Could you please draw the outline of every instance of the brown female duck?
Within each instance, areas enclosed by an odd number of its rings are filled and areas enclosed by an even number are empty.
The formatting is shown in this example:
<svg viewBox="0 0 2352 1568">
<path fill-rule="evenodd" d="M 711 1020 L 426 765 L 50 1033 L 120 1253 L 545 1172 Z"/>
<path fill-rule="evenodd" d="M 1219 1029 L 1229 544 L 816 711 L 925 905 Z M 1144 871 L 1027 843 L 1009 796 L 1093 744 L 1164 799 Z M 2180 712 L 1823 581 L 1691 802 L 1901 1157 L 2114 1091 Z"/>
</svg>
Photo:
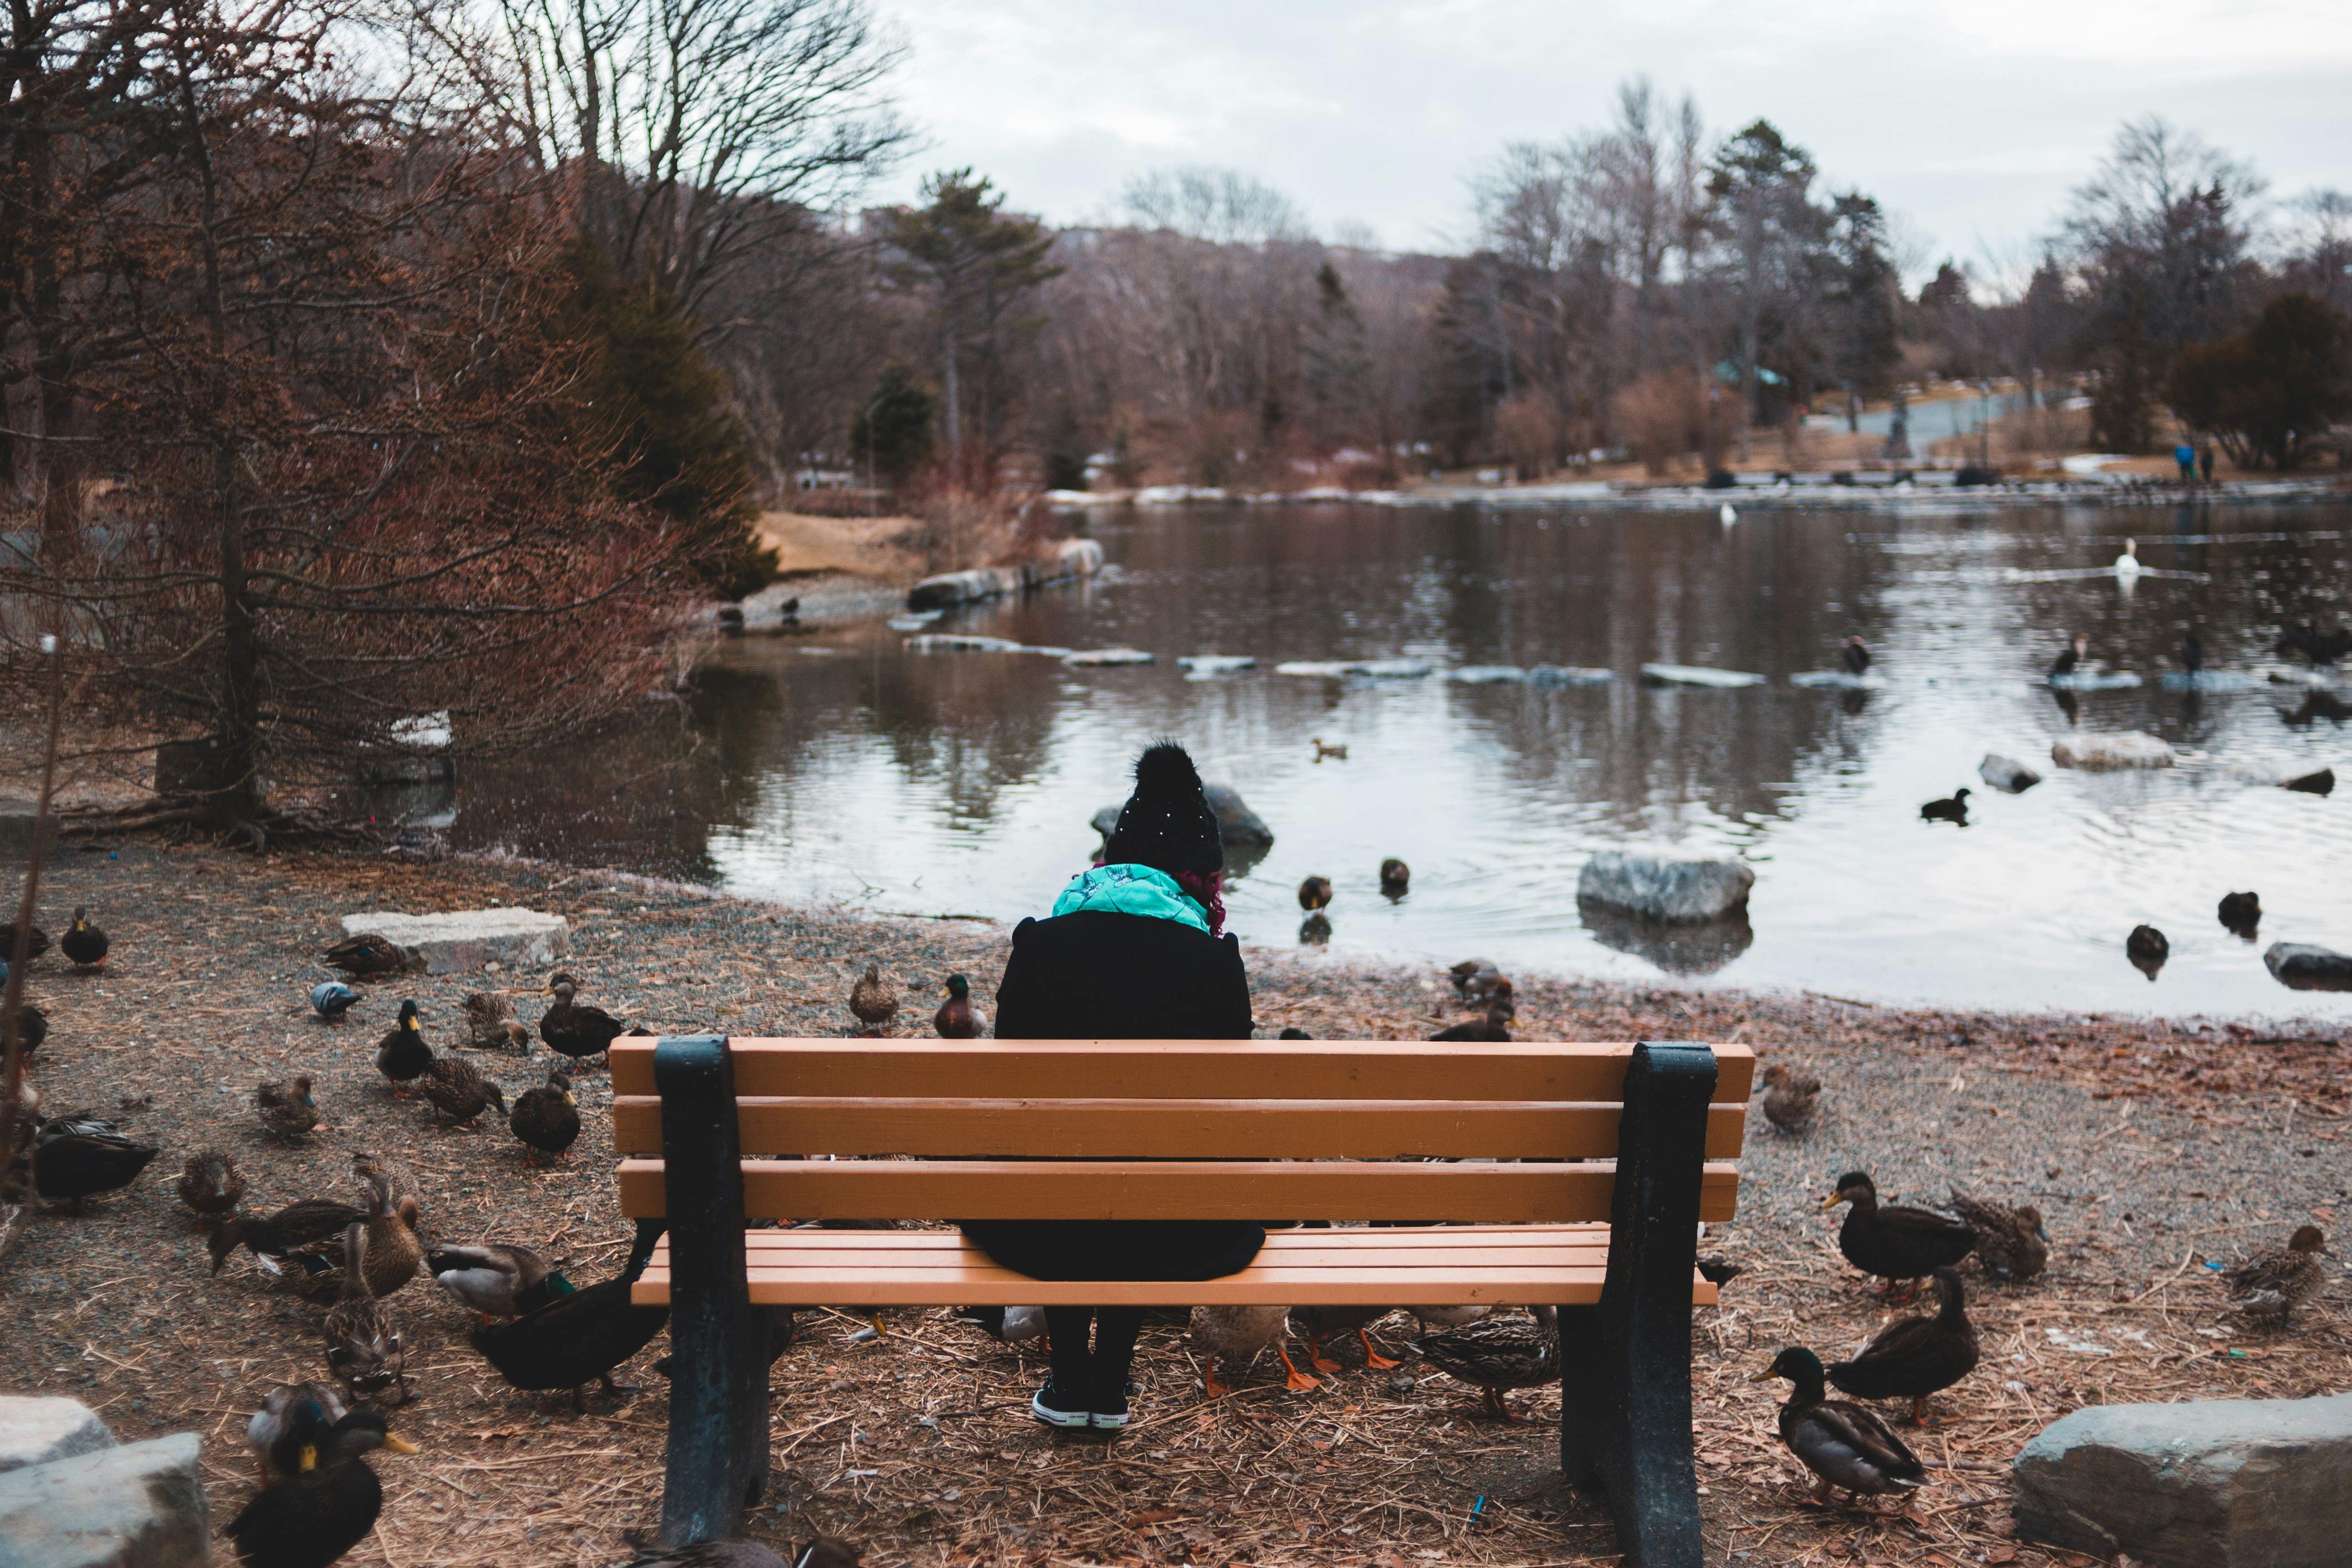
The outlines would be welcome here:
<svg viewBox="0 0 2352 1568">
<path fill-rule="evenodd" d="M 2040 1210 L 2031 1205 L 2011 1206 L 1971 1195 L 1955 1188 L 1951 1194 L 1953 1210 L 1977 1233 L 1976 1258 L 1989 1274 L 2010 1283 L 2021 1283 L 2040 1276 L 2047 1266 L 2050 1242 Z"/>
<path fill-rule="evenodd" d="M 564 1158 L 579 1135 L 582 1125 L 568 1071 L 561 1064 L 551 1069 L 544 1085 L 526 1090 L 517 1098 L 508 1123 L 515 1137 L 534 1152 L 526 1156 L 526 1164 L 537 1164 L 540 1152 Z"/>
<path fill-rule="evenodd" d="M 1540 1305 L 1531 1308 L 1532 1317 L 1489 1317 L 1449 1331 L 1425 1337 L 1413 1344 L 1425 1361 L 1454 1377 L 1482 1388 L 1487 1410 L 1507 1421 L 1526 1420 L 1512 1415 L 1503 1396 L 1505 1390 L 1542 1385 L 1560 1377 L 1560 1346 L 1556 1307 Z"/>
<path fill-rule="evenodd" d="M 367 1260 L 370 1238 L 368 1226 L 356 1224 L 346 1228 L 342 1237 L 344 1258 L 337 1303 L 328 1313 L 323 1323 L 330 1370 L 343 1383 L 354 1401 L 394 1391 L 393 1405 L 406 1401 L 403 1338 L 389 1309 L 374 1296 L 370 1285 Z"/>
<path fill-rule="evenodd" d="M 205 1149 L 189 1156 L 173 1188 L 182 1204 L 196 1217 L 199 1228 L 207 1228 L 235 1211 L 246 1190 L 246 1183 L 232 1156 L 217 1149 Z"/>
</svg>

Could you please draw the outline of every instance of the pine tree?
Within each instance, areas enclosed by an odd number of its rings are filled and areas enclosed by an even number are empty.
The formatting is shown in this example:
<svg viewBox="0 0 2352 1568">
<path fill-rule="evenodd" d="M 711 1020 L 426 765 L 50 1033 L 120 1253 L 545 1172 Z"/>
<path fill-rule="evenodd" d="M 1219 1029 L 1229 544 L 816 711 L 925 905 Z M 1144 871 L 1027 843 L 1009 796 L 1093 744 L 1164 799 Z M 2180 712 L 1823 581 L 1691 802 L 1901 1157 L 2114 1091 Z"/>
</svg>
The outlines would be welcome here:
<svg viewBox="0 0 2352 1568">
<path fill-rule="evenodd" d="M 852 414 L 848 437 L 851 458 L 862 473 L 870 470 L 877 480 L 895 487 L 903 484 L 930 456 L 936 400 L 930 390 L 904 361 L 887 363 L 877 375 L 874 394 Z"/>
</svg>

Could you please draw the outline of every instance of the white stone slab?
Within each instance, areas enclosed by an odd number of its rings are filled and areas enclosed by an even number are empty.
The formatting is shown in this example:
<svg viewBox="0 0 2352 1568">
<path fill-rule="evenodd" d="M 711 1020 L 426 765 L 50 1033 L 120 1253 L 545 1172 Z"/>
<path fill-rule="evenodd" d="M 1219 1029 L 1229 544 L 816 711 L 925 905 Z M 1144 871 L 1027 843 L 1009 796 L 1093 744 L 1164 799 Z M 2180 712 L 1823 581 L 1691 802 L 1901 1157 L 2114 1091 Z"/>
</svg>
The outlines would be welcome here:
<svg viewBox="0 0 2352 1568">
<path fill-rule="evenodd" d="M 108 1448 L 115 1445 L 115 1437 L 95 1413 L 77 1400 L 58 1396 L 0 1395 L 0 1473 Z"/>
<path fill-rule="evenodd" d="M 2107 733 L 2079 733 L 2063 736 L 2052 745 L 2053 761 L 2059 766 L 2091 771 L 2167 768 L 2177 765 L 2175 749 L 2160 739 L 2139 731 Z"/>
<path fill-rule="evenodd" d="M 427 973 L 475 973 L 493 960 L 507 967 L 546 966 L 570 954 L 569 924 L 565 917 L 519 908 L 500 908 L 414 916 L 379 911 L 345 915 L 341 922 L 346 936 L 373 933 L 415 952 L 425 961 Z"/>
<path fill-rule="evenodd" d="M 194 1433 L 181 1433 L 0 1474 L 0 1563 L 11 1568 L 205 1568 L 211 1560 L 207 1504 L 198 1464 L 199 1440 Z"/>
<path fill-rule="evenodd" d="M 1644 679 L 1657 683 L 1725 689 L 1745 688 L 1764 684 L 1765 679 L 1761 674 L 1702 667 L 1652 662 L 1642 665 L 1641 673 Z"/>
</svg>

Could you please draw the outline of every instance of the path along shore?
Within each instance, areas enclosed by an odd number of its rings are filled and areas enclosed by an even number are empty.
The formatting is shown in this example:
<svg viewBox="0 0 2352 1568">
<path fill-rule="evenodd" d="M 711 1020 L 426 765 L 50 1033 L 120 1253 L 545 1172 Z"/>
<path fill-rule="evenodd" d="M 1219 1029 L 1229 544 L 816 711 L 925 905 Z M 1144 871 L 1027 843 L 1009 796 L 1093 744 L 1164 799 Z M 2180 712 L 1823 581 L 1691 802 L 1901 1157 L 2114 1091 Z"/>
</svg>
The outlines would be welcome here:
<svg viewBox="0 0 2352 1568">
<path fill-rule="evenodd" d="M 2327 1027 L 1939 1012 L 1517 975 L 1520 1037 L 1737 1039 L 1806 1065 L 1827 1083 L 1819 1124 L 1795 1138 L 1752 1118 L 1738 1219 L 1702 1244 L 1746 1268 L 1696 1320 L 1699 1459 L 1712 1562 L 2087 1562 L 2007 1540 L 2006 1462 L 2030 1434 L 2083 1403 L 2303 1394 L 2352 1387 L 2342 1264 L 2321 1302 L 2285 1333 L 2263 1333 L 2230 1312 L 2211 1269 L 2311 1221 L 2336 1232 L 2352 1184 L 2352 1082 Z M 845 1035 L 851 980 L 877 962 L 908 994 L 898 1033 L 925 1033 L 940 981 L 961 970 L 986 1007 L 1006 951 L 1003 928 L 779 909 L 633 879 L 535 865 L 236 854 L 133 840 L 65 850 L 44 885 L 40 922 L 54 934 L 82 903 L 115 939 L 103 972 L 76 976 L 55 952 L 31 965 L 31 994 L 52 1019 L 35 1077 L 52 1112 L 89 1106 L 165 1149 L 139 1183 L 80 1215 L 39 1215 L 0 1266 L 0 1386 L 84 1399 L 126 1439 L 198 1430 L 217 1525 L 250 1495 L 243 1425 L 270 1383 L 323 1375 L 318 1310 L 272 1287 L 241 1253 L 217 1278 L 169 1188 L 188 1152 L 215 1145 L 236 1155 L 260 1210 L 314 1194 L 351 1199 L 350 1156 L 362 1149 L 405 1159 L 422 1182 L 427 1238 L 518 1240 L 570 1258 L 573 1279 L 605 1278 L 626 1250 L 614 1194 L 606 1081 L 592 1073 L 578 1092 L 587 1127 L 569 1163 L 530 1171 L 502 1124 L 436 1131 L 421 1102 L 391 1099 L 371 1059 L 403 996 L 415 996 L 436 1047 L 457 1044 L 462 994 L 503 985 L 535 1019 L 543 973 L 446 976 L 374 986 L 343 1026 L 317 1023 L 303 999 L 343 912 L 524 904 L 569 916 L 584 999 L 660 1032 Z M 774 1370 L 777 1477 L 752 1533 L 782 1542 L 822 1528 L 861 1542 L 867 1563 L 1611 1562 L 1604 1510 L 1559 1486 L 1556 1432 L 1481 1420 L 1473 1392 L 1423 1368 L 1332 1373 L 1313 1394 L 1287 1394 L 1263 1366 L 1234 1400 L 1212 1407 L 1175 1319 L 1150 1326 L 1138 1361 L 1138 1426 L 1110 1447 L 1058 1443 L 1025 1415 L 1043 1367 L 941 1314 L 901 1310 L 882 1341 L 852 1342 L 861 1321 L 819 1312 Z M 563 1397 L 510 1391 L 464 1342 L 471 1316 L 423 1280 L 395 1294 L 419 1399 L 393 1419 L 425 1452 L 377 1459 L 388 1499 L 378 1532 L 346 1561 L 393 1565 L 617 1563 L 657 1519 L 667 1400 L 653 1346 L 618 1377 L 646 1391 L 583 1419 Z M 1748 1381 L 1784 1342 L 1848 1350 L 1885 1317 L 1839 1258 L 1817 1201 L 1844 1169 L 1869 1169 L 1889 1199 L 1941 1202 L 1952 1185 L 2042 1208 L 2056 1246 L 2048 1280 L 2012 1290 L 1966 1270 L 1985 1363 L 1929 1406 L 1944 1424 L 1914 1438 L 1936 1481 L 1901 1517 L 1816 1509 L 1771 1427 L 1777 1386 Z M 1248 956 L 1261 1035 L 1292 1025 L 1323 1038 L 1418 1038 L 1455 1016 L 1433 972 L 1256 952 Z M 291 1147 L 264 1138 L 247 1103 L 256 1080 L 309 1071 L 331 1126 Z M 512 1095 L 550 1064 L 538 1051 L 473 1056 Z M 1412 1325 L 1402 1317 L 1373 1331 L 1393 1355 Z M 1522 1407 L 1556 1416 L 1557 1394 L 1539 1390 Z"/>
</svg>

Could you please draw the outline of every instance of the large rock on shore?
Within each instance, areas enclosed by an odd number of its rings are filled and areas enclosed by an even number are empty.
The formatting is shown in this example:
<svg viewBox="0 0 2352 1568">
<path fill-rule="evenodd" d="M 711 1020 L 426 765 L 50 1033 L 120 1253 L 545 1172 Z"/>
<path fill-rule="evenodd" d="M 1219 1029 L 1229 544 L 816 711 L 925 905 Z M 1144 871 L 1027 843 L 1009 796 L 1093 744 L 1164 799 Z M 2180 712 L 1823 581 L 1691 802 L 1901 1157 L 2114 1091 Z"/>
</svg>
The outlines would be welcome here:
<svg viewBox="0 0 2352 1568">
<path fill-rule="evenodd" d="M 2278 982 L 2291 988 L 2307 990 L 2352 991 L 2352 956 L 2314 944 L 2284 942 L 2272 945 L 2264 953 L 2264 963 Z"/>
<path fill-rule="evenodd" d="M 198 1463 L 200 1442 L 195 1433 L 182 1433 L 0 1473 L 0 1561 L 14 1568 L 205 1568 L 210 1561 L 209 1519 Z"/>
<path fill-rule="evenodd" d="M 546 966 L 570 954 L 569 926 L 565 917 L 519 908 L 502 908 L 414 916 L 385 912 L 362 912 L 341 917 L 346 936 L 373 933 L 422 957 L 428 973 L 474 973 L 491 961 L 507 967 Z"/>
<path fill-rule="evenodd" d="M 114 1447 L 114 1436 L 94 1412 L 78 1401 L 61 1396 L 0 1395 L 0 1474 Z"/>
<path fill-rule="evenodd" d="M 1690 923 L 1724 918 L 1745 909 L 1756 874 L 1742 861 L 1666 849 L 1603 851 L 1590 858 L 1579 877 L 1578 898 L 1665 923 Z"/>
<path fill-rule="evenodd" d="M 2173 748 L 2160 739 L 2138 731 L 2109 733 L 2084 733 L 2063 736 L 2052 746 L 2053 760 L 2058 766 L 2090 771 L 2166 768 L 2175 766 L 2178 759 Z"/>
<path fill-rule="evenodd" d="M 2093 1406 L 2070 1414 L 2031 1440 L 2015 1460 L 2013 1505 L 2018 1536 L 2107 1558 L 2122 1552 L 2154 1568 L 2316 1568 L 2345 1563 L 2352 1536 L 2352 1394 L 2299 1400 L 2219 1401 Z"/>
</svg>

